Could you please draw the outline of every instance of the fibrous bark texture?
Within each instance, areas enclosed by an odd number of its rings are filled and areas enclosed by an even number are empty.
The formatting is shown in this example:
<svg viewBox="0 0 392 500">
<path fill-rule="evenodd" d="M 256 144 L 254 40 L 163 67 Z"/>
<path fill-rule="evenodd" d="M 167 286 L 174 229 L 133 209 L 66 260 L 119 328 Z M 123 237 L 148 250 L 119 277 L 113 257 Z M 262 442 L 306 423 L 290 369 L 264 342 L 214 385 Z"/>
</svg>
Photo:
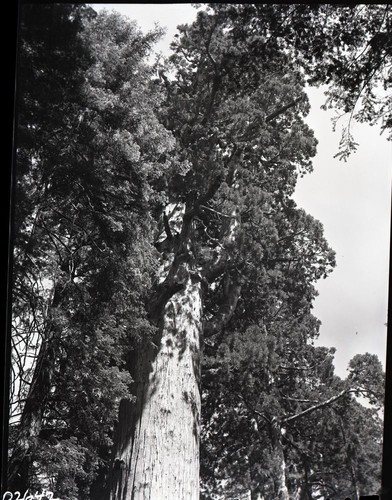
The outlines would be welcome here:
<svg viewBox="0 0 392 500">
<path fill-rule="evenodd" d="M 117 448 L 114 462 L 113 481 L 110 500 L 199 500 L 199 432 L 200 410 L 199 374 L 200 368 L 200 337 L 202 325 L 202 298 L 200 281 L 193 280 L 185 268 L 186 279 L 183 288 L 172 296 L 164 307 L 161 324 L 160 346 L 152 346 L 138 356 L 135 369 L 135 402 L 124 401 L 121 403 L 117 436 Z"/>
<path fill-rule="evenodd" d="M 288 489 L 286 483 L 286 466 L 284 452 L 282 443 L 281 432 L 281 428 L 277 419 L 275 417 L 272 421 L 271 429 L 272 431 L 272 440 L 276 458 L 278 462 L 278 469 L 276 478 L 277 500 L 289 500 L 289 496 Z"/>
</svg>

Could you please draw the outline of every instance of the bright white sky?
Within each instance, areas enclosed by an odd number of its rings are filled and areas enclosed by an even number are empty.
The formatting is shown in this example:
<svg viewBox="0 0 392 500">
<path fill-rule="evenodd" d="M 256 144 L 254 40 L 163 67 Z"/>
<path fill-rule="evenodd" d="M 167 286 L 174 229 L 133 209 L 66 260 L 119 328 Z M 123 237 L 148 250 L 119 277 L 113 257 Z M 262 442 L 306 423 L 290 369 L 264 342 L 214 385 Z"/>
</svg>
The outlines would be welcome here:
<svg viewBox="0 0 392 500">
<path fill-rule="evenodd" d="M 312 107 L 308 122 L 319 140 L 318 153 L 314 160 L 314 172 L 299 180 L 294 198 L 298 205 L 323 223 L 326 238 L 337 255 L 337 267 L 328 278 L 318 283 L 319 296 L 314 303 L 314 313 L 322 322 L 319 344 L 338 348 L 335 357 L 336 374 L 345 378 L 348 361 L 357 353 L 371 352 L 378 355 L 385 368 L 389 263 L 392 167 L 392 143 L 380 136 L 378 128 L 358 123 L 353 129 L 355 141 L 359 143 L 358 151 L 345 163 L 332 158 L 338 150 L 340 130 L 338 125 L 336 132 L 332 131 L 331 119 L 333 112 L 319 110 L 324 101 L 323 90 L 311 88 L 308 93 Z M 178 25 L 193 22 L 197 13 L 190 3 L 176 4 L 91 4 L 97 11 L 102 9 L 115 10 L 136 21 L 143 32 L 154 27 L 155 22 L 168 29 L 166 35 L 157 47 L 157 51 L 167 52 Z"/>
</svg>

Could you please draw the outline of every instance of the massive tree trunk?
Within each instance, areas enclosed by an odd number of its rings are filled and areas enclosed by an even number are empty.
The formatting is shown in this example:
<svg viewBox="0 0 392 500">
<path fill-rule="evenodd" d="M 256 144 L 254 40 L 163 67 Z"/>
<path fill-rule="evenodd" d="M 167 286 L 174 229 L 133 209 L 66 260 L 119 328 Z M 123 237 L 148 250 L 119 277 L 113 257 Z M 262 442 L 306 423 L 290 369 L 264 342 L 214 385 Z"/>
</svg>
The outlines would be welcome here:
<svg viewBox="0 0 392 500">
<path fill-rule="evenodd" d="M 200 368 L 200 338 L 202 326 L 202 297 L 200 281 L 190 275 L 190 264 L 183 263 L 178 272 L 182 274 L 183 286 L 165 303 L 160 324 L 160 343 L 156 348 L 152 346 L 139 354 L 135 368 L 135 402 L 121 401 L 110 500 L 144 500 L 148 499 L 161 500 L 199 500 L 199 438 L 200 404 L 199 376 Z"/>
<path fill-rule="evenodd" d="M 273 448 L 275 453 L 275 457 L 278 464 L 278 468 L 275 480 L 276 488 L 277 492 L 277 500 L 289 500 L 289 496 L 288 489 L 286 483 L 286 466 L 281 434 L 281 427 L 277 418 L 273 418 L 271 423 L 272 439 Z"/>
<path fill-rule="evenodd" d="M 202 283 L 210 282 L 227 267 L 228 258 L 221 251 L 208 269 L 198 269 L 193 251 L 192 244 L 193 217 L 202 206 L 200 202 L 189 208 L 180 203 L 166 207 L 162 220 L 166 239 L 158 239 L 157 248 L 162 254 L 161 270 L 159 274 L 159 282 L 149 308 L 151 316 L 159 326 L 159 340 L 137 353 L 136 360 L 131 368 L 134 381 L 134 401 L 121 401 L 118 426 L 115 440 L 109 500 L 199 500 L 199 447 L 201 399 L 200 394 L 200 367 L 201 337 L 203 329 L 210 334 L 219 332 L 230 319 L 235 309 L 242 288 L 236 279 L 228 279 L 223 301 L 217 313 L 204 325 L 202 298 Z M 223 230 L 222 241 L 234 243 L 237 230 L 239 215 L 234 213 Z M 208 190 L 202 201 L 210 199 L 219 187 L 219 178 Z"/>
</svg>

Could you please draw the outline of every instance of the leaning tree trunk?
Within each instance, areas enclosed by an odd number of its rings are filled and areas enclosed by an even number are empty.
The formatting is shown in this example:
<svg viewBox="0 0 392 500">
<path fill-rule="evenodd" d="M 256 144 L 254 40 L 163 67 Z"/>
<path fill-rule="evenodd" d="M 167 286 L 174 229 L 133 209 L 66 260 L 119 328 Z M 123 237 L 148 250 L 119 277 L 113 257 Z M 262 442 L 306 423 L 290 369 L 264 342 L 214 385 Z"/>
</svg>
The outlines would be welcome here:
<svg viewBox="0 0 392 500">
<path fill-rule="evenodd" d="M 189 264 L 182 262 L 176 274 L 181 274 L 183 285 L 165 304 L 161 318 L 160 343 L 156 348 L 150 347 L 139 355 L 135 369 L 135 402 L 121 401 L 110 496 L 110 500 L 199 500 L 199 438 L 200 404 L 199 377 L 200 338 L 202 326 L 202 305 L 201 282 L 191 276 Z"/>
</svg>

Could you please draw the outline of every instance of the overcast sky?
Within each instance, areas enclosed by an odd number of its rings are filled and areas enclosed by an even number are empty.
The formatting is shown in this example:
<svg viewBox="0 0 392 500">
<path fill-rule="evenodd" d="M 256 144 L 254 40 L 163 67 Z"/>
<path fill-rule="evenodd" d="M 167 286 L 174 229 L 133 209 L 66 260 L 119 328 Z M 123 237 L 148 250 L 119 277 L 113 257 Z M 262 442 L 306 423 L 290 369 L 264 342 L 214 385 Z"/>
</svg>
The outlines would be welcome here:
<svg viewBox="0 0 392 500">
<path fill-rule="evenodd" d="M 345 378 L 348 361 L 357 353 L 371 352 L 377 354 L 385 367 L 389 263 L 392 163 L 392 143 L 379 133 L 378 128 L 356 123 L 353 130 L 355 139 L 359 144 L 358 151 L 350 157 L 346 163 L 333 158 L 338 149 L 340 137 L 340 127 L 333 133 L 330 119 L 334 115 L 333 111 L 323 111 L 319 109 L 324 100 L 323 89 L 309 89 L 308 93 L 312 107 L 308 120 L 319 142 L 317 155 L 314 159 L 314 172 L 299 180 L 294 198 L 298 205 L 323 223 L 326 237 L 337 256 L 337 267 L 331 275 L 317 284 L 319 295 L 314 304 L 314 313 L 322 322 L 319 344 L 338 348 L 335 357 L 336 374 Z M 95 9 L 115 10 L 136 21 L 143 31 L 153 28 L 155 22 L 167 29 L 166 35 L 157 47 L 157 51 L 167 52 L 176 30 L 176 25 L 192 22 L 197 12 L 190 3 L 178 4 L 92 4 Z"/>
</svg>

